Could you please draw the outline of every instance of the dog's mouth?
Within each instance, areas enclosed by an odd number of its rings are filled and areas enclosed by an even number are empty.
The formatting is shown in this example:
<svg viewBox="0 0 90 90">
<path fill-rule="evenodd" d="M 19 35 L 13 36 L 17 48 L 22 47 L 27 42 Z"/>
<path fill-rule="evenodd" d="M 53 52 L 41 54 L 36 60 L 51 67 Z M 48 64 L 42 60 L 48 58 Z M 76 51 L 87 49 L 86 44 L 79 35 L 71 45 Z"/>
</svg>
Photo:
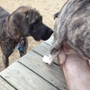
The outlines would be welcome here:
<svg viewBox="0 0 90 90">
<path fill-rule="evenodd" d="M 42 39 L 40 38 L 32 37 L 37 41 L 40 41 Z"/>
</svg>

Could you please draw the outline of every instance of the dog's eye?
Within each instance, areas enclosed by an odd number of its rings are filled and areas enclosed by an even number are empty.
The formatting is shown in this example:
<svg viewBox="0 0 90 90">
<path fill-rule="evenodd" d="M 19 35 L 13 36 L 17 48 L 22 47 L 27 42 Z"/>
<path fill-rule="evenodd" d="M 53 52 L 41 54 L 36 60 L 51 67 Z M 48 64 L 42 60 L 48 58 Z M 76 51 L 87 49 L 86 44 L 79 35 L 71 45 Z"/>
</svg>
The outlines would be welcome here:
<svg viewBox="0 0 90 90">
<path fill-rule="evenodd" d="M 38 18 L 37 20 L 34 21 L 36 22 L 33 22 L 33 25 L 37 25 L 39 22 Z"/>
<path fill-rule="evenodd" d="M 29 18 L 29 15 L 26 15 L 26 19 L 28 22 Z"/>
<path fill-rule="evenodd" d="M 26 16 L 26 19 L 30 18 L 29 17 L 28 13 Z"/>
<path fill-rule="evenodd" d="M 25 17 L 28 22 L 29 19 L 29 13 L 28 15 L 27 13 Z"/>
</svg>

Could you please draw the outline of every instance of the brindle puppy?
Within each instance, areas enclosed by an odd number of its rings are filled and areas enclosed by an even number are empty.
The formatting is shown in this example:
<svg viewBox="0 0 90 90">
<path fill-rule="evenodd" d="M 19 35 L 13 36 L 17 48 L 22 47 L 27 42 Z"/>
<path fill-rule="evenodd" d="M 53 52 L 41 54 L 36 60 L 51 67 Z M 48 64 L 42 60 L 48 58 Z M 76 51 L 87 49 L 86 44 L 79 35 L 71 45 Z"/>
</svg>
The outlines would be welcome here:
<svg viewBox="0 0 90 90">
<path fill-rule="evenodd" d="M 11 55 L 16 46 L 18 46 L 19 52 L 20 52 L 20 56 L 22 56 L 26 53 L 28 45 L 27 38 L 28 36 L 32 36 L 35 40 L 39 41 L 40 40 L 46 40 L 50 37 L 53 32 L 50 28 L 43 24 L 42 19 L 42 17 L 39 12 L 34 9 L 30 8 L 31 7 L 22 6 L 20 7 L 15 11 L 11 14 L 10 14 L 5 10 L 1 7 L 0 8 L 0 43 L 3 55 L 2 56 L 4 63 L 5 67 L 7 67 L 9 63 L 8 57 Z"/>
<path fill-rule="evenodd" d="M 71 48 L 72 46 L 72 50 L 73 49 L 83 57 L 89 59 L 90 59 L 90 0 L 68 0 L 67 2 L 61 10 L 60 12 L 55 14 L 55 18 L 56 16 L 57 18 L 54 29 L 55 29 L 53 44 L 52 43 L 49 59 L 48 64 L 51 65 L 51 64 L 55 58 L 56 58 L 59 53 L 61 49 L 62 44 L 65 40 L 70 46 Z"/>
</svg>

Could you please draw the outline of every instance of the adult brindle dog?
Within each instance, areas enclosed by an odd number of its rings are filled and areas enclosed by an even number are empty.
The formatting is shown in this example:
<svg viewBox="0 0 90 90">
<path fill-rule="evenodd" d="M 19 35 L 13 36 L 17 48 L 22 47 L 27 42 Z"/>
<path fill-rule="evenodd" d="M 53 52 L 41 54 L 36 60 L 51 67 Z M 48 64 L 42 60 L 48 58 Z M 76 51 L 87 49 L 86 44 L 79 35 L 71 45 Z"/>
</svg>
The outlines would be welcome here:
<svg viewBox="0 0 90 90">
<path fill-rule="evenodd" d="M 50 37 L 53 32 L 50 28 L 43 24 L 42 19 L 42 17 L 39 12 L 35 9 L 25 6 L 22 6 L 20 7 L 15 11 L 11 14 L 10 14 L 5 10 L 1 7 L 0 8 L 0 42 L 2 53 L 3 53 L 2 56 L 4 62 L 5 68 L 9 65 L 9 60 L 8 58 L 12 53 L 16 46 L 18 47 L 20 54 L 20 56 L 24 56 L 22 55 L 26 54 L 27 49 L 28 45 L 27 37 L 30 36 L 31 36 L 37 41 L 42 40 L 46 40 Z"/>
<path fill-rule="evenodd" d="M 55 14 L 55 18 L 56 16 L 57 18 L 54 29 L 55 29 L 53 44 L 52 44 L 50 53 L 49 58 L 47 63 L 50 65 L 57 56 L 59 53 L 61 49 L 61 47 L 63 43 L 63 42 L 67 42 L 69 46 L 73 49 L 84 58 L 86 59 L 90 59 L 90 0 L 68 0 L 61 10 L 60 12 Z"/>
</svg>

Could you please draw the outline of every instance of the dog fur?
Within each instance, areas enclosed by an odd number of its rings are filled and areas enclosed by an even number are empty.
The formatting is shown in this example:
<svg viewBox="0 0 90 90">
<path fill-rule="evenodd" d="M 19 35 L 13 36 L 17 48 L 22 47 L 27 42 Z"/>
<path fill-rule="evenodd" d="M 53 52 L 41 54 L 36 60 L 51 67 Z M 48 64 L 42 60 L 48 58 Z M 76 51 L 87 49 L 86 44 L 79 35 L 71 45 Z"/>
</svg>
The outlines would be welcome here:
<svg viewBox="0 0 90 90">
<path fill-rule="evenodd" d="M 52 44 L 50 53 L 49 57 L 50 63 L 49 61 L 50 66 L 51 64 L 55 58 L 56 58 L 59 53 L 61 49 L 62 44 L 64 41 L 68 43 L 72 49 L 73 49 L 83 57 L 87 59 L 90 59 L 90 20 L 89 22 L 90 18 L 90 0 L 68 0 L 61 10 L 60 11 L 60 12 L 55 14 L 55 18 L 56 16 L 57 18 L 54 28 L 54 39 Z"/>
<path fill-rule="evenodd" d="M 28 43 L 27 38 L 28 36 L 32 36 L 36 41 L 42 40 L 46 40 L 50 37 L 53 32 L 49 27 L 44 24 L 43 24 L 42 20 L 42 16 L 40 14 L 37 10 L 30 7 L 24 6 L 22 6 L 20 7 L 11 14 L 5 10 L 1 7 L 0 8 L 0 42 L 2 53 L 2 57 L 4 62 L 5 68 L 9 65 L 9 61 L 8 57 L 10 56 L 17 45 L 20 44 L 20 45 L 22 44 L 23 49 L 21 50 L 19 50 L 20 56 L 24 56 L 22 55 L 26 54 L 27 49 L 28 47 Z"/>
</svg>

